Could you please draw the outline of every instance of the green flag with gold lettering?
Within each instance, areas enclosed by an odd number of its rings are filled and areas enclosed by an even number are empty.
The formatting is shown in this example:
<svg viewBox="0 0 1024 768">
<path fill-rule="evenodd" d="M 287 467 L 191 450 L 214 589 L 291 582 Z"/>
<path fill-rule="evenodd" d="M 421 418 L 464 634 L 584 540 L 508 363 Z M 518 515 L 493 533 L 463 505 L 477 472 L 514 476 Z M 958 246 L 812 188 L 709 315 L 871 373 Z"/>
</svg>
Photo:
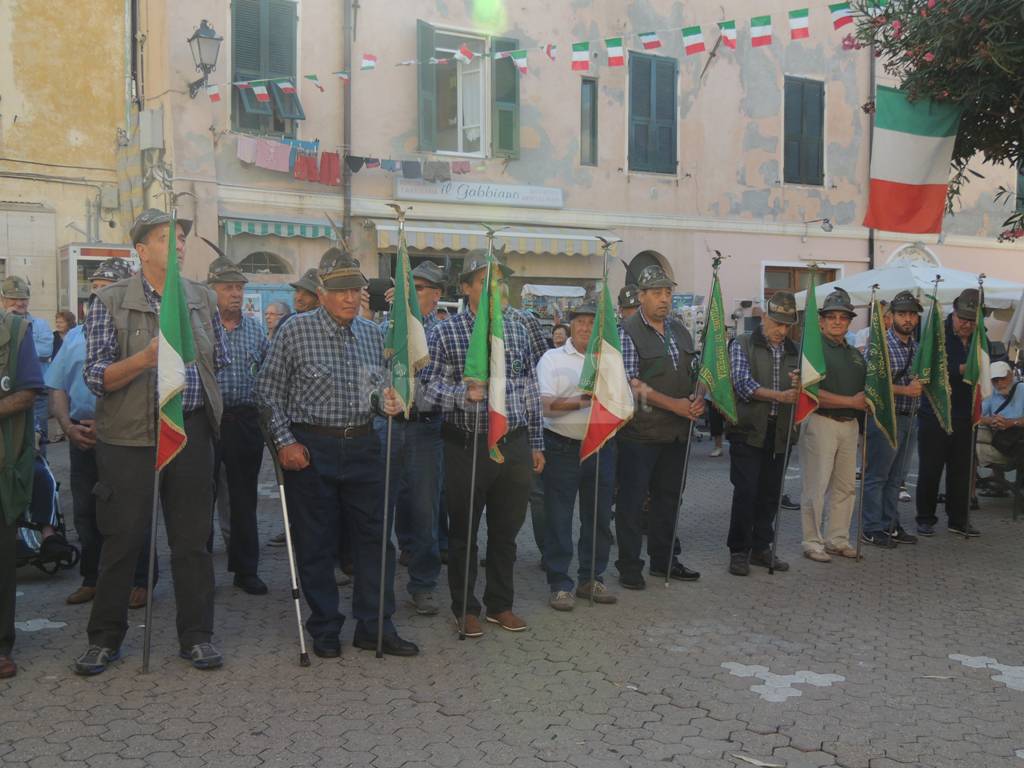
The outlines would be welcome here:
<svg viewBox="0 0 1024 768">
<path fill-rule="evenodd" d="M 865 393 L 868 409 L 880 430 L 893 448 L 896 448 L 897 436 L 897 424 L 892 377 L 886 330 L 879 302 L 876 298 L 871 306 L 869 339 L 866 350 L 866 368 Z"/>
</svg>

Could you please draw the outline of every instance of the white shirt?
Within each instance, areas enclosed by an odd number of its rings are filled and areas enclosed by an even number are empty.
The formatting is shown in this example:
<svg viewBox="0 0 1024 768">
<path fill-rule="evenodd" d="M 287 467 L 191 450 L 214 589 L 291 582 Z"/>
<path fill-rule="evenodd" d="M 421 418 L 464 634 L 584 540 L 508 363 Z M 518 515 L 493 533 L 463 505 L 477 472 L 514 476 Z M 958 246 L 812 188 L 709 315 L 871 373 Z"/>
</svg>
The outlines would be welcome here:
<svg viewBox="0 0 1024 768">
<path fill-rule="evenodd" d="M 541 397 L 564 398 L 578 396 L 584 392 L 578 387 L 586 354 L 575 350 L 570 337 L 563 346 L 549 350 L 542 356 L 537 365 L 537 377 Z M 574 440 L 582 440 L 585 435 L 590 412 L 589 406 L 579 410 L 559 411 L 557 415 L 544 415 L 544 428 Z"/>
</svg>

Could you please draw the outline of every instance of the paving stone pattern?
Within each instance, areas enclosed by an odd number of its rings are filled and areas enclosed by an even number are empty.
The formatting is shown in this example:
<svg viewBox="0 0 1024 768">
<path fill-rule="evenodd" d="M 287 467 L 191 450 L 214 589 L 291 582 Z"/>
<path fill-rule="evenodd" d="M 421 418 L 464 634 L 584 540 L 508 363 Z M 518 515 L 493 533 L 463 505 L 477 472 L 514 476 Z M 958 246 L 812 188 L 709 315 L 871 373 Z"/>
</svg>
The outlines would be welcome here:
<svg viewBox="0 0 1024 768">
<path fill-rule="evenodd" d="M 865 548 L 865 562 L 813 563 L 799 556 L 799 512 L 784 512 L 780 551 L 793 569 L 773 576 L 758 568 L 746 579 L 728 575 L 725 541 L 730 493 L 727 458 L 710 459 L 708 441 L 696 445 L 681 527 L 685 563 L 704 573 L 698 584 L 650 582 L 646 592 L 619 591 L 619 605 L 590 607 L 582 601 L 571 614 L 552 611 L 528 523 L 520 536 L 516 608 L 530 623 L 529 631 L 514 635 L 487 624 L 483 639 L 458 642 L 451 616 L 417 617 L 405 601 L 405 573 L 400 569 L 398 626 L 424 651 L 416 660 L 381 659 L 346 644 L 342 658 L 300 667 L 284 549 L 263 547 L 261 573 L 272 589 L 267 597 L 251 597 L 232 587 L 221 542 L 217 541 L 217 639 L 228 660 L 222 671 L 198 672 L 178 658 L 168 555 L 161 535 L 162 579 L 156 591 L 153 672 L 140 675 L 143 611 L 133 611 L 123 660 L 95 679 L 78 678 L 69 664 L 84 648 L 88 606 L 67 606 L 63 600 L 78 584 L 77 574 L 19 573 L 17 677 L 0 683 L 0 762 L 6 766 L 218 766 L 372 766 L 376 768 L 471 766 L 616 768 L 676 765 L 697 768 L 750 765 L 742 757 L 788 768 L 934 766 L 991 768 L 1024 766 L 1024 719 L 1021 544 L 1024 522 L 1012 523 L 1009 501 L 985 499 L 972 520 L 985 534 L 968 542 L 941 532 L 933 539 L 892 551 Z M 265 538 L 281 530 L 276 490 L 266 465 L 261 500 L 261 534 Z M 68 511 L 65 446 L 56 444 L 50 451 Z M 788 491 L 799 496 L 798 480 L 789 480 Z M 912 505 L 901 505 L 906 519 L 912 522 Z"/>
</svg>

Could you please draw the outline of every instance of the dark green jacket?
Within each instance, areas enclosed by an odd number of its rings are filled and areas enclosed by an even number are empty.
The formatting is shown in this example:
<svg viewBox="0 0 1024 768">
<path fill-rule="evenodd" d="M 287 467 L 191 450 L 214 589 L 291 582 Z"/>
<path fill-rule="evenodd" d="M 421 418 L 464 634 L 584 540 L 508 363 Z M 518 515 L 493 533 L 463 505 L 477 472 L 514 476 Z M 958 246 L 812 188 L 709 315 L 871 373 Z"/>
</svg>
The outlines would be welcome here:
<svg viewBox="0 0 1024 768">
<path fill-rule="evenodd" d="M 0 419 L 0 513 L 7 525 L 13 525 L 25 510 L 31 500 L 35 449 L 34 412 L 29 408 Z M 6 381 L 7 387 L 0 386 L 0 398 L 15 393 L 18 379 L 17 361 L 20 348 L 29 328 L 29 323 L 17 315 L 0 310 L 0 382 Z"/>
<path fill-rule="evenodd" d="M 754 400 L 746 402 L 736 397 L 738 422 L 729 429 L 729 442 L 740 441 L 756 448 L 763 448 L 772 404 L 766 401 Z M 732 343 L 740 345 L 750 363 L 751 377 L 763 387 L 771 388 L 773 363 L 770 349 L 760 327 L 751 333 L 736 337 Z M 790 388 L 789 373 L 799 369 L 799 353 L 797 347 L 788 337 L 784 341 L 784 350 L 779 379 L 782 389 Z M 773 449 L 776 454 L 785 452 L 786 447 L 786 427 L 790 422 L 793 406 L 779 403 Z M 796 445 L 798 431 L 794 426 L 790 445 Z"/>
</svg>

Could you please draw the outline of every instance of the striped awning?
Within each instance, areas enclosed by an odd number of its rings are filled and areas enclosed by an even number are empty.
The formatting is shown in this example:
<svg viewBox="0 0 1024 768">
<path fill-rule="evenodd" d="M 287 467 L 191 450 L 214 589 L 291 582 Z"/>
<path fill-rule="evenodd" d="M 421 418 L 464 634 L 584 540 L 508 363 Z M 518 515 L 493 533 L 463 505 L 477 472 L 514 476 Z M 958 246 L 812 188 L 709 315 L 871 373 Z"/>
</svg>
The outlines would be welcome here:
<svg viewBox="0 0 1024 768">
<path fill-rule="evenodd" d="M 259 236 L 299 237 L 314 239 L 320 238 L 335 239 L 334 229 L 328 224 L 311 223 L 298 221 L 252 219 L 244 218 L 224 218 L 222 222 L 227 235 L 232 236 L 245 234 Z"/>
<path fill-rule="evenodd" d="M 618 239 L 611 233 L 601 230 L 514 226 L 497 233 L 495 237 L 498 245 L 504 245 L 508 251 L 523 254 L 532 253 L 536 254 L 593 255 L 601 252 L 600 236 L 609 239 Z M 427 221 L 406 221 L 407 242 L 410 248 L 459 251 L 481 249 L 486 246 L 486 232 L 480 224 Z M 398 223 L 392 219 L 371 219 L 376 228 L 378 248 L 385 249 L 396 247 L 398 238 Z"/>
</svg>

